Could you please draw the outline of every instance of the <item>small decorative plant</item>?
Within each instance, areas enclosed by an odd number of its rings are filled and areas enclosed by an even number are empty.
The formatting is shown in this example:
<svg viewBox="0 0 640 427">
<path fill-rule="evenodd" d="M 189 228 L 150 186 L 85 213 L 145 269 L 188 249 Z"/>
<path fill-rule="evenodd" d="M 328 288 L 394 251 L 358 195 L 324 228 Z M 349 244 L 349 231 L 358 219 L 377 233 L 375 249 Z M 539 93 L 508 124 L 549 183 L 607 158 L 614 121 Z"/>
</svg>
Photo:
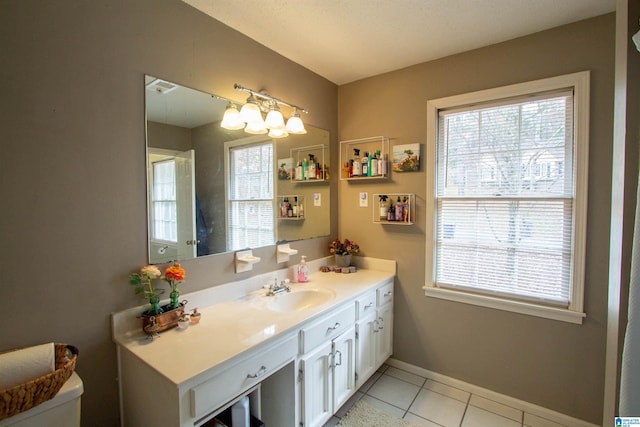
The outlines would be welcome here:
<svg viewBox="0 0 640 427">
<path fill-rule="evenodd" d="M 163 279 L 169 283 L 170 287 L 170 298 L 169 309 L 173 310 L 180 306 L 178 299 L 179 295 L 178 286 L 184 279 L 185 275 L 185 271 L 184 270 L 179 263 L 176 262 L 165 270 L 165 274 Z"/>
<path fill-rule="evenodd" d="M 136 294 L 143 293 L 148 299 L 151 307 L 148 311 L 149 314 L 156 315 L 163 313 L 163 309 L 159 306 L 160 296 L 164 291 L 160 289 L 154 288 L 151 281 L 160 277 L 161 273 L 157 266 L 149 265 L 144 267 L 138 272 L 130 274 L 129 279 L 129 283 L 134 286 Z"/>
<path fill-rule="evenodd" d="M 338 255 L 357 255 L 360 250 L 359 245 L 354 241 L 350 241 L 349 239 L 345 239 L 343 243 L 339 239 L 335 239 L 337 240 L 332 241 L 329 249 L 331 254 Z"/>
</svg>

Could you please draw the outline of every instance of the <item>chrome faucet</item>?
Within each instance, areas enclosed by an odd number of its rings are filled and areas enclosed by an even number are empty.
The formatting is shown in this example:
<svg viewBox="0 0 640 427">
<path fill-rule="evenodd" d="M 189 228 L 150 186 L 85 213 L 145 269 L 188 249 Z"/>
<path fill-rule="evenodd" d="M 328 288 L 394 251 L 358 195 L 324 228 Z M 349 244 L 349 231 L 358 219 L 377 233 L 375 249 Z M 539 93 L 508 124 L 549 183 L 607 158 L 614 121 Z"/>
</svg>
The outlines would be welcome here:
<svg viewBox="0 0 640 427">
<path fill-rule="evenodd" d="M 289 284 L 289 279 L 286 279 L 280 282 L 280 284 L 277 283 L 277 279 L 274 279 L 274 283 L 270 284 L 268 290 L 266 294 L 268 296 L 273 296 L 278 295 L 285 292 L 290 292 L 291 290 Z"/>
</svg>

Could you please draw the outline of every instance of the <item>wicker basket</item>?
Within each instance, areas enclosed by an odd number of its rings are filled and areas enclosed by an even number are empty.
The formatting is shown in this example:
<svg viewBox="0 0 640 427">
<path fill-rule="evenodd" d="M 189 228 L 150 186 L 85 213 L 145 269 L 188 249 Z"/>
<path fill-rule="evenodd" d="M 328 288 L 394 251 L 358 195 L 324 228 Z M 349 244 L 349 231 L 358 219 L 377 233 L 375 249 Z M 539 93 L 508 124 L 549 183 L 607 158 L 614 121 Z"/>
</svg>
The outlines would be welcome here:
<svg viewBox="0 0 640 427">
<path fill-rule="evenodd" d="M 74 346 L 63 344 L 55 344 L 55 370 L 48 374 L 44 375 L 22 384 L 6 389 L 0 391 L 0 420 L 28 410 L 54 397 L 63 385 L 73 373 L 78 353 L 78 349 Z"/>
</svg>

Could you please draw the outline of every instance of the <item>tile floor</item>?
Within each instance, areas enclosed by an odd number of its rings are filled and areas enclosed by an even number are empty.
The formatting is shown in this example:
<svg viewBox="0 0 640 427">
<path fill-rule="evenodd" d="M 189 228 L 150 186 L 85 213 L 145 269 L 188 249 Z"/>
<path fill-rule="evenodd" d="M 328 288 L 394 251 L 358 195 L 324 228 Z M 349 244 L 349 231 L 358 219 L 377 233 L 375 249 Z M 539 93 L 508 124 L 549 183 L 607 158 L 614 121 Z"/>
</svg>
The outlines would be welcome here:
<svg viewBox="0 0 640 427">
<path fill-rule="evenodd" d="M 384 364 L 323 427 L 335 427 L 354 403 L 361 399 L 374 406 L 400 418 L 411 421 L 418 426 L 435 427 L 439 426 L 472 427 L 561 427 L 561 425 L 467 392 Z"/>
</svg>

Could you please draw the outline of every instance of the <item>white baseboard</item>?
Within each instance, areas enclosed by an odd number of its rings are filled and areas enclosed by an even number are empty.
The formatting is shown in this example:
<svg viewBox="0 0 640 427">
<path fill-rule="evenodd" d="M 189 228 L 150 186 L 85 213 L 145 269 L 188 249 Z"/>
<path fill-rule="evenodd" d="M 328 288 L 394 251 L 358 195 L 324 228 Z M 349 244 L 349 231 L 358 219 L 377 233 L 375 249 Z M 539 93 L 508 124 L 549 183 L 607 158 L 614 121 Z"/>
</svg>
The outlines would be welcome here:
<svg viewBox="0 0 640 427">
<path fill-rule="evenodd" d="M 499 393 L 453 378 L 431 371 L 391 358 L 389 358 L 385 363 L 390 366 L 451 386 L 508 406 L 539 417 L 561 424 L 573 427 L 597 427 L 599 426 L 552 410 Z"/>
</svg>

